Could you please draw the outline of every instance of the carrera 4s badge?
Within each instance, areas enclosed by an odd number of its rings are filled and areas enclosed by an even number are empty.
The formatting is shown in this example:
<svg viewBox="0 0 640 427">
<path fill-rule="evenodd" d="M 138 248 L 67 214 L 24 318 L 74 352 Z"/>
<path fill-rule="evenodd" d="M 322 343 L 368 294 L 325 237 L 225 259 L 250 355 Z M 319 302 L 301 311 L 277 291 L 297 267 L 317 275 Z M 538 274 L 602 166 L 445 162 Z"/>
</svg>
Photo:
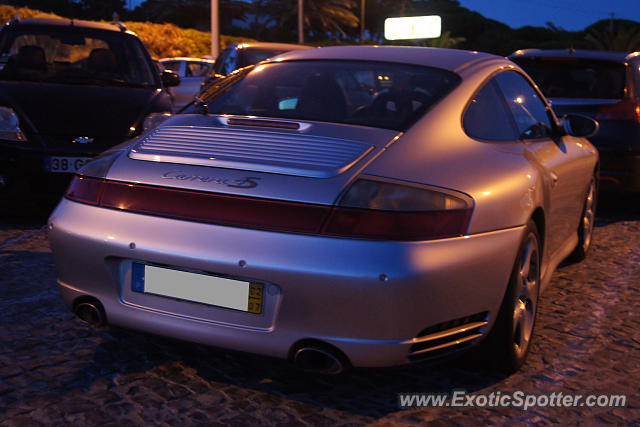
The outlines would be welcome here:
<svg viewBox="0 0 640 427">
<path fill-rule="evenodd" d="M 235 188 L 253 188 L 258 186 L 258 181 L 262 178 L 256 177 L 248 177 L 233 179 L 196 175 L 192 175 L 181 171 L 169 171 L 162 175 L 162 179 L 173 179 L 181 181 L 197 181 L 207 183 L 212 183 Z"/>
</svg>

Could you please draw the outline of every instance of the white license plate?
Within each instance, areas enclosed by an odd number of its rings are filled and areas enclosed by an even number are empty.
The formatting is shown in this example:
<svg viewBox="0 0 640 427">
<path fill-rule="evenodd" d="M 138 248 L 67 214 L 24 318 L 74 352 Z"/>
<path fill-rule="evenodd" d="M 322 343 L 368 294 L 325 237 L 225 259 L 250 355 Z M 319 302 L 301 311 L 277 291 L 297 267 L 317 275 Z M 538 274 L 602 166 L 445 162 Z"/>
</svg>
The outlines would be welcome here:
<svg viewBox="0 0 640 427">
<path fill-rule="evenodd" d="M 146 293 L 222 307 L 258 314 L 262 313 L 263 285 L 259 283 L 247 282 L 209 275 L 188 272 L 138 263 L 133 263 L 132 274 L 132 291 Z"/>
<path fill-rule="evenodd" d="M 78 171 L 87 161 L 91 159 L 90 157 L 70 157 L 52 156 L 48 158 L 48 166 L 47 170 L 54 173 L 74 173 Z"/>
</svg>

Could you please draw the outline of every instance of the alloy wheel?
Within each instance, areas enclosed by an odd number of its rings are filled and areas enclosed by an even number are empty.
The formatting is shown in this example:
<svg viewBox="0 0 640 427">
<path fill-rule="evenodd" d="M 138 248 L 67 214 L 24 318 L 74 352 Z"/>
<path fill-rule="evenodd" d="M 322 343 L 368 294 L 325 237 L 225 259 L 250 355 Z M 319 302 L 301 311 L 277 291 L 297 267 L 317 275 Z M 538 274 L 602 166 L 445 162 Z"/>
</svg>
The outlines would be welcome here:
<svg viewBox="0 0 640 427">
<path fill-rule="evenodd" d="M 589 246 L 590 246 L 591 242 L 595 219 L 595 186 L 593 180 L 589 187 L 585 204 L 582 222 L 583 229 L 580 243 L 585 251 Z"/>
<path fill-rule="evenodd" d="M 522 250 L 515 286 L 515 299 L 513 309 L 513 327 L 512 334 L 514 351 L 518 358 L 524 357 L 532 336 L 536 313 L 539 292 L 540 276 L 540 264 L 537 237 L 533 234 L 530 234 Z"/>
</svg>

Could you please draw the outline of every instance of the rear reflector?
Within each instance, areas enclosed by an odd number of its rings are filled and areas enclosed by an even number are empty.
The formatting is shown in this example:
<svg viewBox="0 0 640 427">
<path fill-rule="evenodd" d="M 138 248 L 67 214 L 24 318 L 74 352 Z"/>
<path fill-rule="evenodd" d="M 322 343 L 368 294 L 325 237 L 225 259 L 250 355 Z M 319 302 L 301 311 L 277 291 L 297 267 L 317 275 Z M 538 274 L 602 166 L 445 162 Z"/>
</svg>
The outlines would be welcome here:
<svg viewBox="0 0 640 427">
<path fill-rule="evenodd" d="M 121 182 L 80 176 L 76 175 L 64 197 L 74 201 L 130 212 L 215 224 L 278 231 L 385 240 L 412 241 L 436 239 L 460 236 L 465 233 L 471 214 L 472 208 L 441 211 L 407 212 L 338 207 L 240 196 Z"/>
</svg>

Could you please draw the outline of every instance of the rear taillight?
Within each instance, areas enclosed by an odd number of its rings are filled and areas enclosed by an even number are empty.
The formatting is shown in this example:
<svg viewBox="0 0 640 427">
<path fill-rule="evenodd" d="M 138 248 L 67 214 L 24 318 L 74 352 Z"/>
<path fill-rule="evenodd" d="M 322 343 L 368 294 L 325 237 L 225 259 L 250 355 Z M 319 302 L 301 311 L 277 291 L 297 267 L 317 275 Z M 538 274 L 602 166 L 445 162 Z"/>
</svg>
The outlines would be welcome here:
<svg viewBox="0 0 640 427">
<path fill-rule="evenodd" d="M 324 234 L 339 236 L 385 240 L 414 241 L 436 239 L 460 236 L 465 233 L 471 214 L 471 209 L 465 209 L 449 211 L 417 212 L 395 212 L 341 208 L 337 207 L 332 213 Z"/>
<path fill-rule="evenodd" d="M 101 196 L 104 189 L 105 183 L 104 179 L 89 178 L 81 176 L 75 176 L 71 182 L 64 197 L 74 201 L 97 205 L 100 203 Z"/>
<path fill-rule="evenodd" d="M 330 210 L 330 206 L 317 205 L 238 196 L 112 181 L 96 178 L 75 176 L 65 196 L 70 200 L 97 205 L 107 208 L 192 221 L 277 231 L 284 231 L 317 234 Z"/>
<path fill-rule="evenodd" d="M 383 240 L 415 241 L 462 236 L 466 231 L 472 211 L 472 200 L 464 195 L 442 190 L 363 179 L 351 186 L 336 207 L 179 189 L 106 180 L 81 176 L 75 176 L 65 196 L 69 200 L 125 211 L 207 223 L 267 230 Z"/>
<path fill-rule="evenodd" d="M 471 215 L 473 204 L 468 196 L 443 189 L 400 183 L 364 179 L 360 179 L 353 184 L 340 200 L 337 207 L 333 211 L 323 230 L 324 234 L 339 236 L 389 240 L 415 241 L 462 236 L 466 231 Z"/>
<path fill-rule="evenodd" d="M 614 104 L 601 106 L 594 118 L 599 121 L 605 120 L 614 121 L 632 121 L 640 123 L 640 106 L 636 101 L 626 99 Z"/>
</svg>

